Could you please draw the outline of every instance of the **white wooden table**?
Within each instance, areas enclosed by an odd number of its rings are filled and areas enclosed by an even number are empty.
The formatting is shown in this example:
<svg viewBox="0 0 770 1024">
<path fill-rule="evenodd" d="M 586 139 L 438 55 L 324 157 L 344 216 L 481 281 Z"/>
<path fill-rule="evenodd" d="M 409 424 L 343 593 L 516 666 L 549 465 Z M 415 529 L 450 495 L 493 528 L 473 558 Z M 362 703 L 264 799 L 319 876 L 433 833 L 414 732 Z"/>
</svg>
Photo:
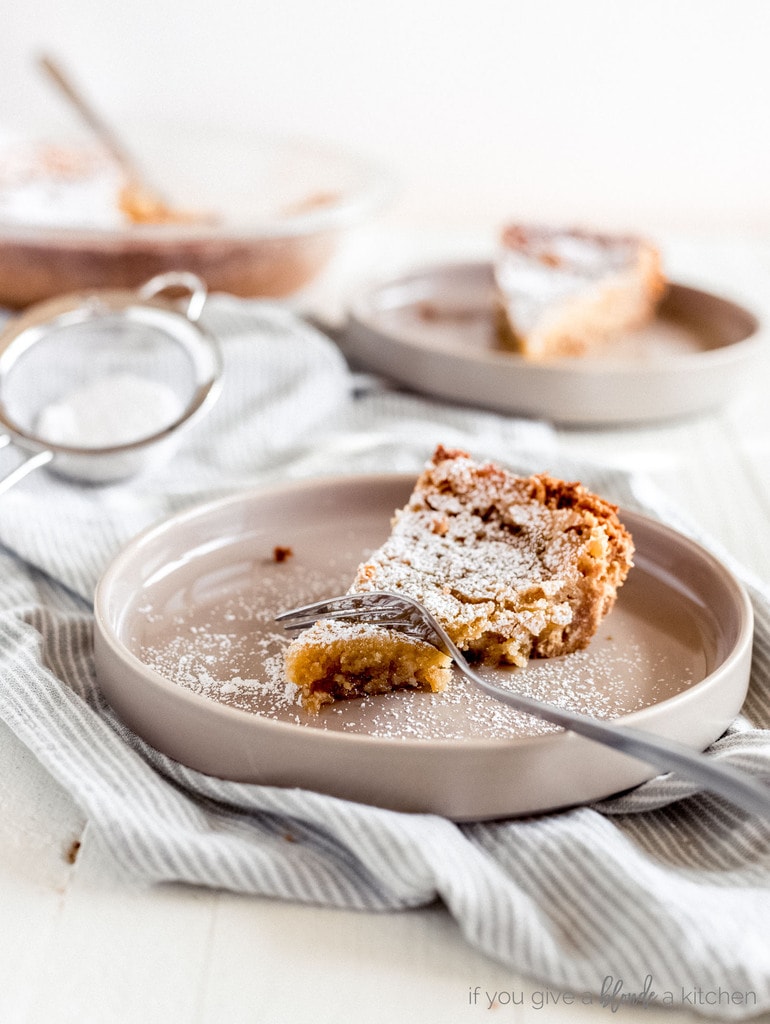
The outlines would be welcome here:
<svg viewBox="0 0 770 1024">
<path fill-rule="evenodd" d="M 330 1024 L 336 1022 L 446 1024 L 487 1020 L 576 1022 L 613 1019 L 650 1024 L 698 1019 L 690 1008 L 673 1015 L 651 1008 L 611 1012 L 597 1006 L 561 1005 L 559 995 L 482 956 L 465 943 L 449 915 L 439 906 L 396 914 L 347 913 L 183 887 L 135 889 L 114 878 L 80 811 L 4 726 L 0 731 L 0 1024 L 158 1022 Z M 693 420 L 641 428 L 559 431 L 560 440 L 570 452 L 647 472 L 698 523 L 765 579 L 770 579 L 770 356 L 749 393 L 732 397 L 720 412 Z M 678 239 L 664 247 L 672 277 L 742 296 L 770 321 L 770 238 L 713 242 Z M 473 256 L 484 250 L 486 238 L 425 236 L 383 223 L 360 236 L 348 256 L 303 301 L 326 312 L 340 302 L 353 277 L 364 277 L 378 267 L 400 269 L 436 255 Z M 491 1012 L 487 994 L 504 993 Z"/>
</svg>

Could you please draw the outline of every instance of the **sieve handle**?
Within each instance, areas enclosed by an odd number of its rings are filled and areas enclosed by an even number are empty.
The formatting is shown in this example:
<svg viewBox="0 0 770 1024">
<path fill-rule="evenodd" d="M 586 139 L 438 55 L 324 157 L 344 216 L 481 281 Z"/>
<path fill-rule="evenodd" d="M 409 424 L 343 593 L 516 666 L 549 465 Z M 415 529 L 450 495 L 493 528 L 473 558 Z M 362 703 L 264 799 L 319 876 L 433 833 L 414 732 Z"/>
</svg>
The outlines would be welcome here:
<svg viewBox="0 0 770 1024">
<path fill-rule="evenodd" d="M 53 451 L 43 450 L 28 458 L 0 480 L 0 494 L 4 493 L 36 469 L 49 463 L 53 458 Z M 12 443 L 12 437 L 3 434 L 0 438 L 0 449 Z"/>
<path fill-rule="evenodd" d="M 189 272 L 167 272 L 155 276 L 140 287 L 138 294 L 141 299 L 146 300 L 157 296 L 170 289 L 182 289 L 190 293 L 186 313 L 187 319 L 194 323 L 198 320 L 202 312 L 207 296 L 207 287 L 203 280 L 196 275 Z"/>
</svg>

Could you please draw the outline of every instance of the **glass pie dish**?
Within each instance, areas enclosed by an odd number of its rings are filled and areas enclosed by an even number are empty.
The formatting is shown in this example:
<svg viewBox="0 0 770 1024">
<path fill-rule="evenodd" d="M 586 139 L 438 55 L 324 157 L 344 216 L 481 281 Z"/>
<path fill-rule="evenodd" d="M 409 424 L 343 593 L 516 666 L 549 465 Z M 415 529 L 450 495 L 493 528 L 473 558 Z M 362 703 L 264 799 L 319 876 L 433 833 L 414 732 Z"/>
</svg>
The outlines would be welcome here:
<svg viewBox="0 0 770 1024">
<path fill-rule="evenodd" d="M 222 291 L 242 297 L 277 297 L 291 294 L 312 281 L 329 262 L 346 230 L 375 211 L 391 193 L 389 176 L 370 161 L 333 145 L 291 136 L 174 128 L 129 130 L 128 139 L 148 178 L 154 183 L 176 215 L 160 218 L 133 203 L 118 166 L 92 141 L 73 134 L 63 139 L 3 140 L 0 145 L 0 304 L 14 309 L 82 288 L 134 288 L 158 273 L 185 271 L 199 275 L 210 291 Z"/>
</svg>

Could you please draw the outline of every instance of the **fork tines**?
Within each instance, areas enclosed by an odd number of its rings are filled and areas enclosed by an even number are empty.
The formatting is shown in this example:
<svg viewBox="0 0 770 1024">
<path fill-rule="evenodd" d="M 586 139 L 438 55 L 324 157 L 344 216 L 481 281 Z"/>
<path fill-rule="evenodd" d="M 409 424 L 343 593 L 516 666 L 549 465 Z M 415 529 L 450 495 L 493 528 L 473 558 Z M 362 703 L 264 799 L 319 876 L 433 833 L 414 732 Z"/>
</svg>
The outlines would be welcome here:
<svg viewBox="0 0 770 1024">
<path fill-rule="evenodd" d="M 301 630 L 307 628 L 320 619 L 341 619 L 361 617 L 361 612 L 366 602 L 362 601 L 363 595 L 342 595 L 302 606 L 282 612 L 275 617 L 275 621 L 283 624 L 287 630 Z"/>
<path fill-rule="evenodd" d="M 283 624 L 286 629 L 292 631 L 299 631 L 309 627 L 320 619 L 327 619 L 387 625 L 404 629 L 412 625 L 408 613 L 414 611 L 415 603 L 406 597 L 388 592 L 371 591 L 363 593 L 347 594 L 312 603 L 282 612 L 275 617 L 275 621 Z"/>
</svg>

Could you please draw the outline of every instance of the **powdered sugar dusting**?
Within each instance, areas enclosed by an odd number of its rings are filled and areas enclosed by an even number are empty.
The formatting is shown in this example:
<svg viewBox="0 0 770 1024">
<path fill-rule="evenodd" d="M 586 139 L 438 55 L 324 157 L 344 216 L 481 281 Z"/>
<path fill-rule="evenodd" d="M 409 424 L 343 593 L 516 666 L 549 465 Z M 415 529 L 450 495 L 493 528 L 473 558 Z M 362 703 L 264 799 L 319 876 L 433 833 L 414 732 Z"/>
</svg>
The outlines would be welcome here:
<svg viewBox="0 0 770 1024">
<path fill-rule="evenodd" d="M 640 241 L 624 237 L 613 238 L 581 232 L 511 227 L 503 236 L 500 252 L 494 268 L 496 281 L 519 330 L 526 333 L 534 329 L 538 321 L 550 306 L 585 290 L 597 282 L 632 269 L 639 257 Z"/>
<path fill-rule="evenodd" d="M 401 692 L 335 703 L 316 716 L 307 714 L 298 703 L 298 690 L 285 679 L 283 657 L 289 638 L 272 620 L 280 610 L 344 591 L 357 564 L 369 554 L 362 543 L 371 532 L 352 529 L 336 548 L 323 530 L 307 536 L 248 538 L 227 549 L 199 556 L 142 597 L 131 614 L 132 645 L 144 662 L 168 680 L 207 699 L 255 715 L 308 728 L 406 741 L 493 739 L 542 735 L 554 729 L 481 694 L 456 673 L 448 690 L 440 694 Z M 498 682 L 565 707 L 607 719 L 635 710 L 681 690 L 703 676 L 706 665 L 697 620 L 682 612 L 681 599 L 637 569 L 624 589 L 618 605 L 587 650 L 553 659 L 532 660 L 524 669 L 482 669 Z M 282 541 L 290 543 L 295 556 L 279 565 L 272 558 L 273 545 Z M 655 586 L 654 611 L 647 594 Z"/>
<path fill-rule="evenodd" d="M 405 742 L 497 740 L 544 734 L 553 729 L 478 693 L 456 673 L 447 691 L 439 694 L 405 691 L 339 702 L 311 716 L 298 704 L 298 692 L 284 677 L 284 653 L 291 638 L 273 621 L 279 611 L 345 592 L 357 570 L 388 538 L 393 510 L 405 504 L 412 487 L 405 478 L 364 478 L 321 488 L 309 485 L 277 500 L 270 492 L 194 521 L 194 532 L 184 523 L 156 540 L 158 564 L 143 561 L 134 584 L 134 599 L 121 615 L 120 639 L 133 654 L 171 683 L 203 700 L 258 719 L 278 721 L 297 728 Z M 713 622 L 701 605 L 645 551 L 621 590 L 617 603 L 586 650 L 556 658 L 531 660 L 523 669 L 482 669 L 500 684 L 606 719 L 670 698 L 701 679 L 719 663 Z M 276 562 L 275 548 L 291 549 L 292 556 Z"/>
<path fill-rule="evenodd" d="M 103 151 L 93 147 L 77 147 L 47 143 L 2 139 L 0 143 L 0 221 L 12 224 L 52 227 L 115 228 L 125 223 L 118 206 L 119 191 L 124 183 L 124 176 L 118 166 Z"/>
<path fill-rule="evenodd" d="M 633 547 L 630 537 L 618 521 L 613 507 L 579 486 L 543 477 L 524 478 L 510 473 L 495 464 L 474 462 L 466 453 L 439 448 L 418 481 L 409 502 L 395 514 L 391 534 L 382 546 L 359 567 L 352 591 L 384 590 L 402 593 L 423 603 L 433 613 L 461 649 L 498 650 L 492 660 L 524 664 L 532 653 L 558 655 L 582 646 L 611 605 L 616 589 L 628 572 Z"/>
<path fill-rule="evenodd" d="M 174 631 L 160 643 L 144 647 L 144 661 L 171 681 L 207 698 L 252 714 L 311 727 L 397 739 L 452 740 L 532 736 L 554 731 L 554 727 L 515 710 L 482 693 L 456 672 L 447 691 L 437 694 L 402 691 L 381 696 L 338 702 L 317 716 L 309 715 L 299 705 L 297 688 L 285 679 L 283 655 L 289 638 L 266 622 L 263 607 L 250 607 L 248 618 L 241 617 L 245 609 L 240 600 L 235 620 L 232 601 L 208 609 L 209 627 L 183 617 L 177 620 Z M 559 658 L 536 660 L 523 669 L 481 669 L 482 673 L 499 684 L 568 709 L 608 719 L 639 709 L 654 701 L 658 692 L 666 690 L 671 651 L 641 642 L 624 643 L 603 635 L 589 649 Z M 240 627 L 223 633 L 218 626 L 225 620 L 237 621 Z M 254 623 L 254 630 L 242 630 L 243 622 Z M 693 682 L 692 669 L 683 683 Z"/>
</svg>

